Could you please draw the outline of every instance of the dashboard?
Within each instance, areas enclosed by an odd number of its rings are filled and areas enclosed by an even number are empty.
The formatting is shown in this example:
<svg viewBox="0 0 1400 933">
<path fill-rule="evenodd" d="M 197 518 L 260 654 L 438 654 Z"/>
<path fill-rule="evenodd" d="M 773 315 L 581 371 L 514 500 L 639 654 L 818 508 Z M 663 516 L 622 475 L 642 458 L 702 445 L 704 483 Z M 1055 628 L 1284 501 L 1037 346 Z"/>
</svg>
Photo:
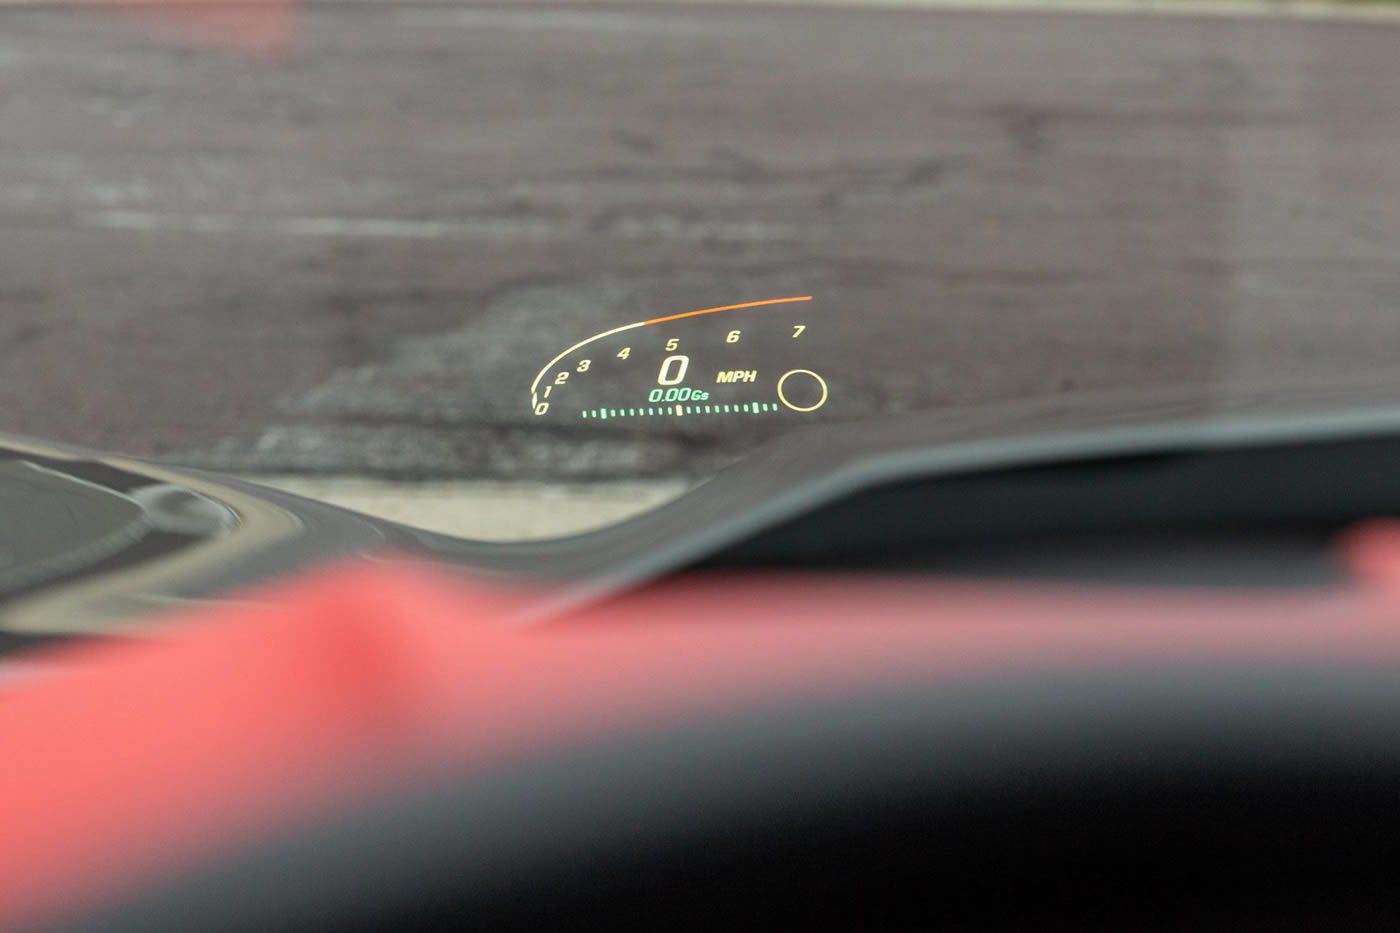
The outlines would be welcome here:
<svg viewBox="0 0 1400 933">
<path fill-rule="evenodd" d="M 1332 543 L 1353 521 L 1400 512 L 1400 414 L 1384 385 L 1376 393 L 1263 389 L 1229 398 L 1202 393 L 1079 397 L 822 424 L 821 414 L 839 404 L 843 382 L 824 378 L 827 353 L 814 303 L 796 298 L 639 323 L 563 345 L 527 388 L 541 418 L 682 425 L 791 419 L 792 429 L 672 502 L 616 525 L 572 537 L 506 544 L 457 539 L 388 522 L 241 480 L 12 439 L 0 443 L 0 493 L 27 522 L 14 526 L 0 570 L 0 632 L 21 649 L 35 638 L 115 631 L 158 610 L 199 603 L 324 562 L 351 559 L 431 559 L 487 581 L 522 585 L 521 622 L 542 619 L 611 598 L 687 570 L 895 571 L 948 577 L 1224 586 L 1327 586 L 1346 582 Z M 666 402 L 665 393 L 687 389 L 691 398 Z M 752 382 L 720 378 L 753 370 Z"/>
</svg>

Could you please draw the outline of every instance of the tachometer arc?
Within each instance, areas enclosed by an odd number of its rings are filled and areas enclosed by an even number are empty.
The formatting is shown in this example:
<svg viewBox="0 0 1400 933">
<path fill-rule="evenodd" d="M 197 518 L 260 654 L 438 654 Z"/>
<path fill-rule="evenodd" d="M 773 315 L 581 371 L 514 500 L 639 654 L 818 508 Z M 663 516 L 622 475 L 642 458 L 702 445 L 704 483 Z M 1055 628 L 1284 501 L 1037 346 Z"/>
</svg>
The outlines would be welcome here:
<svg viewBox="0 0 1400 933">
<path fill-rule="evenodd" d="M 571 346 L 549 361 L 539 372 L 533 381 L 530 388 L 532 408 L 537 402 L 537 393 L 540 382 L 557 363 L 574 352 L 591 343 L 631 329 L 686 318 L 726 311 L 789 303 L 811 301 L 813 296 L 795 296 L 715 307 L 655 318 L 617 327 L 591 336 Z"/>
</svg>

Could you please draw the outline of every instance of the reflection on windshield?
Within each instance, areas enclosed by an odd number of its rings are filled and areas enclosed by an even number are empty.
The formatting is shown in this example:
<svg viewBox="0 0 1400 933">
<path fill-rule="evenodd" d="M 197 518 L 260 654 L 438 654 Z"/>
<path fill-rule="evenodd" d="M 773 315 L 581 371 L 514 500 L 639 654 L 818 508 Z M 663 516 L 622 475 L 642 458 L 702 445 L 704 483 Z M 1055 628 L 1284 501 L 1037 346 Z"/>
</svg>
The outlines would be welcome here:
<svg viewBox="0 0 1400 933">
<path fill-rule="evenodd" d="M 114 3 L 0 6 L 0 112 L 7 143 L 0 165 L 0 338 L 8 431 L 255 476 L 392 511 L 408 489 L 482 498 L 518 515 L 539 502 L 544 519 L 519 519 L 503 536 L 549 535 L 649 507 L 791 430 L 1006 400 L 1340 376 L 1392 368 L 1400 341 L 1400 60 L 1392 8 L 1189 7 L 999 9 L 853 5 L 461 5 L 424 2 Z M 800 295 L 812 301 L 667 320 L 691 311 Z"/>
</svg>

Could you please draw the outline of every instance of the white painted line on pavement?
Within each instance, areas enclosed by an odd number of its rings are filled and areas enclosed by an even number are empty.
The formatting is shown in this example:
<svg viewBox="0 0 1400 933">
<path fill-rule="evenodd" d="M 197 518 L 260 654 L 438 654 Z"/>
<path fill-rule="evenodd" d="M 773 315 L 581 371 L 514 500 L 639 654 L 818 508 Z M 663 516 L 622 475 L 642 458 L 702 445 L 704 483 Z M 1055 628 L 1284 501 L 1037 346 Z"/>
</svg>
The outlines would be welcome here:
<svg viewBox="0 0 1400 933">
<path fill-rule="evenodd" d="M 80 216 L 84 226 L 117 230 L 219 234 L 248 232 L 317 237 L 350 237 L 436 239 L 452 237 L 496 240 L 530 240 L 551 239 L 555 224 L 514 219 L 489 219 L 449 222 L 445 221 L 377 218 L 299 217 L 266 217 L 213 214 L 176 214 L 123 210 L 88 212 Z"/>
<path fill-rule="evenodd" d="M 448 7 L 420 7 L 410 8 L 397 13 L 396 20 L 403 25 L 432 28 L 450 28 L 474 30 L 585 32 L 622 34 L 652 38 L 689 37 L 713 34 L 721 30 L 719 24 L 654 15 L 644 12 L 526 9 L 508 10 Z"/>
<path fill-rule="evenodd" d="M 724 7 L 765 6 L 769 7 L 910 10 L 935 10 L 1007 12 L 1109 13 L 1151 15 L 1360 20 L 1400 20 L 1400 7 L 1311 0 L 756 0 L 752 4 L 741 0 L 616 0 L 621 4 L 663 7 L 673 5 Z M 557 2 L 583 5 L 597 0 L 521 0 L 521 2 Z M 362 0 L 339 0 L 343 2 L 366 2 Z"/>
<path fill-rule="evenodd" d="M 1120 14 L 1186 17 L 1271 18 L 1306 20 L 1400 22 L 1400 7 L 1375 4 L 1358 4 L 1312 0 L 1208 0 L 609 0 L 611 6 L 631 6 L 639 9 L 690 6 L 742 8 L 821 8 L 1065 13 L 1070 14 Z M 452 5 L 439 2 L 415 4 L 414 0 L 295 0 L 143 0 L 124 4 L 118 0 L 0 0 L 0 8 L 90 8 L 141 6 L 145 8 L 202 6 L 250 7 L 291 5 L 309 9 L 356 6 L 399 7 L 405 14 L 416 7 L 426 12 L 453 12 Z M 560 18 L 547 26 L 538 21 L 531 25 L 515 19 L 516 25 L 499 25 L 495 28 L 546 28 L 620 32 L 617 19 L 600 24 Z M 512 0 L 521 7 L 535 4 L 596 6 L 600 0 Z M 496 13 L 500 8 L 479 7 L 471 0 L 460 0 L 460 12 Z M 617 11 L 589 11 L 582 16 L 617 16 Z M 499 11 L 509 18 L 524 11 Z"/>
<path fill-rule="evenodd" d="M 564 218 L 465 218 L 445 220 L 300 216 L 284 217 L 199 213 L 187 214 L 124 210 L 84 212 L 77 217 L 80 226 L 114 231 L 276 235 L 298 237 L 346 237 L 400 239 L 454 239 L 499 242 L 552 242 L 585 238 L 625 241 L 664 239 L 703 242 L 776 242 L 812 237 L 824 229 L 758 221 L 689 220 L 662 213 L 616 217 L 605 228 L 593 229 L 588 223 Z"/>
</svg>

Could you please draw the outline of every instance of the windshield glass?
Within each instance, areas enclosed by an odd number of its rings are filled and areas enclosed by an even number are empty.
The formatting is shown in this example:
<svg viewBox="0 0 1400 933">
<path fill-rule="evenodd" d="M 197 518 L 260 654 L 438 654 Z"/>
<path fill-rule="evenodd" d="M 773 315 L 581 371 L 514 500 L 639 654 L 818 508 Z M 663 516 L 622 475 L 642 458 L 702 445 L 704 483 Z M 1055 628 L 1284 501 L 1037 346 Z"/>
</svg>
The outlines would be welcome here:
<svg viewBox="0 0 1400 933">
<path fill-rule="evenodd" d="M 955 3 L 499 3 L 382 0 L 153 3 L 13 1 L 0 4 L 0 221 L 0 331 L 7 431 L 257 478 L 317 497 L 468 536 L 505 539 L 565 534 L 653 507 L 773 439 L 817 426 L 1016 400 L 1386 376 L 1400 347 L 1400 7 L 1233 2 Z"/>
</svg>

